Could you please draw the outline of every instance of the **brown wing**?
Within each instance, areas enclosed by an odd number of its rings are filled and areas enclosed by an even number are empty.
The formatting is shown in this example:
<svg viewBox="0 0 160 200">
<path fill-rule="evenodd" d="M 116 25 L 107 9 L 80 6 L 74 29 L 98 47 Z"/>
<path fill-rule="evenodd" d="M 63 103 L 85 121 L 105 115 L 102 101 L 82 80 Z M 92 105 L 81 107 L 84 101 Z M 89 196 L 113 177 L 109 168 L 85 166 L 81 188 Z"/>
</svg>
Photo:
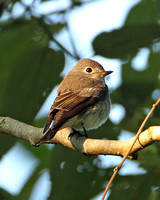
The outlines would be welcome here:
<svg viewBox="0 0 160 200">
<path fill-rule="evenodd" d="M 53 104 L 48 114 L 48 118 L 45 125 L 43 132 L 45 132 L 49 127 L 53 120 L 54 120 L 54 126 L 55 128 L 58 124 L 62 124 L 63 122 L 63 120 L 61 120 L 59 122 L 59 118 L 62 117 L 62 119 L 65 118 L 62 115 L 63 112 L 64 114 L 70 111 L 79 104 L 80 104 L 84 101 L 85 101 L 87 97 L 85 97 L 77 96 L 77 92 L 76 94 L 71 92 L 67 92 L 67 93 L 60 95 L 58 95 Z M 56 117 L 59 116 L 58 118 Z M 57 124 L 56 122 L 57 120 Z M 52 127 L 53 129 L 53 126 Z"/>
<path fill-rule="evenodd" d="M 107 93 L 107 87 L 103 87 L 105 88 L 99 88 L 91 89 L 87 92 L 81 92 L 75 93 L 71 92 L 67 92 L 63 94 L 58 95 L 51 108 L 49 112 L 48 117 L 44 130 L 44 132 L 48 129 L 53 120 L 54 120 L 54 122 L 50 129 L 48 131 L 41 140 L 42 141 L 48 140 L 52 138 L 58 129 L 65 121 L 74 116 L 88 107 L 103 99 Z M 81 95 L 83 94 L 84 96 Z"/>
</svg>

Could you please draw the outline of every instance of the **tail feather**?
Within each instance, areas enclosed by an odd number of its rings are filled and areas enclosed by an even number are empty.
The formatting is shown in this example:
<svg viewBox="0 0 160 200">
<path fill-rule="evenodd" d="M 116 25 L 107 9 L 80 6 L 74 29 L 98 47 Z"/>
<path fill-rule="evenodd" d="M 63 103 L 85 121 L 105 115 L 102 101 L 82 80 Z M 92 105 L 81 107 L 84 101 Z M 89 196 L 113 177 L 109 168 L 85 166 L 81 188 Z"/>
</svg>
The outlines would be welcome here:
<svg viewBox="0 0 160 200">
<path fill-rule="evenodd" d="M 49 128 L 52 121 L 52 116 L 48 117 L 48 118 L 44 127 L 43 133 L 45 133 Z"/>
<path fill-rule="evenodd" d="M 47 132 L 40 140 L 36 145 L 36 146 L 40 146 L 39 145 L 46 142 L 47 141 L 51 140 L 54 136 L 56 133 L 58 131 L 50 128 Z"/>
</svg>

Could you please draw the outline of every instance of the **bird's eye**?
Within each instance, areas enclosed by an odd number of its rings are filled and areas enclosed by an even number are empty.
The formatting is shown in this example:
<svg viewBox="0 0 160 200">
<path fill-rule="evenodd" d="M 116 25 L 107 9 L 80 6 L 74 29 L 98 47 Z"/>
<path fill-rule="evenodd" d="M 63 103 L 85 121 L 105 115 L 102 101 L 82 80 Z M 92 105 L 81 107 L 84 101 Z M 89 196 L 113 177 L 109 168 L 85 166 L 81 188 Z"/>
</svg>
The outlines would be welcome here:
<svg viewBox="0 0 160 200">
<path fill-rule="evenodd" d="M 92 68 L 88 67 L 87 69 L 86 67 L 86 72 L 90 73 L 91 71 L 92 73 Z"/>
</svg>

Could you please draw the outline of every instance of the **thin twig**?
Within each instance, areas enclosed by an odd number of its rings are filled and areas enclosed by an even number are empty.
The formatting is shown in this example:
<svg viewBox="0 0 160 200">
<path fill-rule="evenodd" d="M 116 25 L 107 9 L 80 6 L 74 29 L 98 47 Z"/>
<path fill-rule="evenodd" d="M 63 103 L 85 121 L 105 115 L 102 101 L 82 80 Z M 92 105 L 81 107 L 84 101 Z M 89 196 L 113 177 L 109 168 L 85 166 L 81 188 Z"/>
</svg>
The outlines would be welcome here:
<svg viewBox="0 0 160 200">
<path fill-rule="evenodd" d="M 80 58 L 78 57 L 77 56 L 73 54 L 69 51 L 62 45 L 61 44 L 61 43 L 56 40 L 49 28 L 48 25 L 45 24 L 42 18 L 41 17 L 38 21 L 41 26 L 47 34 L 50 39 L 51 40 L 57 44 L 57 45 L 60 49 L 61 50 L 65 53 L 72 57 L 73 58 L 77 60 L 78 59 Z M 35 17 L 33 16 L 32 16 L 33 18 Z"/>
<path fill-rule="evenodd" d="M 68 18 L 66 21 L 66 27 L 68 31 L 68 34 L 70 41 L 71 44 L 75 55 L 78 60 L 80 59 L 80 56 L 78 54 L 74 41 L 72 36 L 71 33 L 68 22 Z M 66 17 L 68 17 L 67 14 Z"/>
<path fill-rule="evenodd" d="M 129 155 L 132 149 L 140 135 L 142 131 L 142 130 L 150 116 L 154 110 L 156 106 L 160 103 L 160 97 L 156 102 L 156 103 L 152 105 L 152 107 L 150 111 L 145 118 L 140 127 L 136 135 L 135 139 L 132 144 L 125 156 L 123 158 L 121 162 L 118 166 L 114 168 L 114 172 L 107 185 L 103 194 L 102 199 L 103 200 L 104 200 L 105 196 L 109 189 L 111 184 L 112 183 L 114 179 L 121 167 L 124 162 Z"/>
</svg>

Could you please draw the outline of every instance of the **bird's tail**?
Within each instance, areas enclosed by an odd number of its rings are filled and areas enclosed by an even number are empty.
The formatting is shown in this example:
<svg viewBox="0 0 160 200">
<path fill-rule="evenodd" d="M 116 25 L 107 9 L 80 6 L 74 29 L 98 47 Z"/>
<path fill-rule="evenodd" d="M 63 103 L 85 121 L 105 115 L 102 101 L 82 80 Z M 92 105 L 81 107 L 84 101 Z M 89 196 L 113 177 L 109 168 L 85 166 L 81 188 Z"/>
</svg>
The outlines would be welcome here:
<svg viewBox="0 0 160 200">
<path fill-rule="evenodd" d="M 56 129 L 52 129 L 50 128 L 40 140 L 37 144 L 36 142 L 36 146 L 40 146 L 39 145 L 48 141 L 48 144 L 49 142 L 54 136 L 57 131 L 57 129 L 55 130 Z"/>
</svg>

